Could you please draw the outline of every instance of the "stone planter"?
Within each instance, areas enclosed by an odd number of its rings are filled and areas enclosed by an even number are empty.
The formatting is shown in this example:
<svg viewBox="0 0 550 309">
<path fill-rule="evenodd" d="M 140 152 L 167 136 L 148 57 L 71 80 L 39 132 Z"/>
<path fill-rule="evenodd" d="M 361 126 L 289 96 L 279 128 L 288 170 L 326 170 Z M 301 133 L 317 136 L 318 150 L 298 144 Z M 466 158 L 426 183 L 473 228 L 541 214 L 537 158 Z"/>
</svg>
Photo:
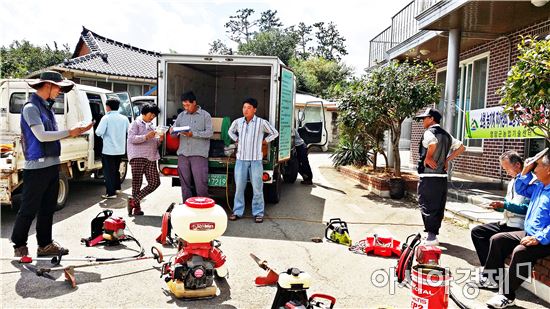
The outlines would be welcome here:
<svg viewBox="0 0 550 309">
<path fill-rule="evenodd" d="M 352 166 L 341 166 L 336 169 L 341 173 L 358 181 L 362 187 L 379 196 L 387 198 L 390 197 L 390 181 L 391 177 L 387 176 L 385 177 L 381 177 L 374 174 L 370 174 Z M 401 173 L 405 176 L 402 179 L 404 183 L 404 192 L 408 192 L 414 194 L 416 194 L 418 179 L 416 175 Z"/>
</svg>

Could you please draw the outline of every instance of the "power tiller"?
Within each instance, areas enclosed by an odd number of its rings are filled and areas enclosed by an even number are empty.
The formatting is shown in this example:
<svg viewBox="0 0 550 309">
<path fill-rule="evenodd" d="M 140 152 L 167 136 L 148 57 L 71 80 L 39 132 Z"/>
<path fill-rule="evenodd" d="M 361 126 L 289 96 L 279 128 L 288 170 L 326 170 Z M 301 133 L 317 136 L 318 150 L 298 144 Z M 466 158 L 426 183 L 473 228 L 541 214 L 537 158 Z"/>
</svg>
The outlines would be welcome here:
<svg viewBox="0 0 550 309">
<path fill-rule="evenodd" d="M 213 199 L 202 197 L 194 197 L 186 200 L 185 204 L 174 205 L 170 215 L 170 222 L 175 233 L 178 237 L 178 252 L 174 259 L 164 264 L 161 271 L 170 290 L 176 298 L 206 298 L 216 296 L 217 290 L 214 281 L 215 276 L 224 277 L 228 274 L 225 262 L 226 258 L 219 248 L 221 243 L 215 239 L 223 234 L 227 226 L 227 215 L 221 206 L 215 204 Z"/>
</svg>

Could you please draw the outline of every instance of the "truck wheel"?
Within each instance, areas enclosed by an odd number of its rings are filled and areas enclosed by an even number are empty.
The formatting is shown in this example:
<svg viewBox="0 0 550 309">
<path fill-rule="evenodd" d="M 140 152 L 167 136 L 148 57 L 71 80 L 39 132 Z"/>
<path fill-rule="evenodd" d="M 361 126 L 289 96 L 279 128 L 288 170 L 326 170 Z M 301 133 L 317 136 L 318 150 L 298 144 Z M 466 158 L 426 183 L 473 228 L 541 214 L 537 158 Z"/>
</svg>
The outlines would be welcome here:
<svg viewBox="0 0 550 309">
<path fill-rule="evenodd" d="M 273 176 L 273 183 L 266 185 L 265 184 L 264 195 L 265 200 L 267 203 L 276 204 L 280 201 L 280 195 L 281 185 L 282 181 L 280 173 L 278 170 L 275 170 Z"/>
<path fill-rule="evenodd" d="M 119 170 L 120 176 L 120 183 L 122 184 L 126 178 L 126 177 L 128 170 L 128 161 L 122 160 L 120 164 Z"/>
<path fill-rule="evenodd" d="M 281 170 L 284 183 L 294 183 L 296 180 L 298 175 L 299 165 L 298 161 L 296 157 L 291 157 L 291 159 L 281 166 Z"/>
<path fill-rule="evenodd" d="M 69 191 L 69 187 L 68 178 L 64 173 L 60 173 L 59 176 L 59 188 L 57 200 L 56 211 L 61 209 L 64 208 L 66 202 L 68 197 Z"/>
</svg>

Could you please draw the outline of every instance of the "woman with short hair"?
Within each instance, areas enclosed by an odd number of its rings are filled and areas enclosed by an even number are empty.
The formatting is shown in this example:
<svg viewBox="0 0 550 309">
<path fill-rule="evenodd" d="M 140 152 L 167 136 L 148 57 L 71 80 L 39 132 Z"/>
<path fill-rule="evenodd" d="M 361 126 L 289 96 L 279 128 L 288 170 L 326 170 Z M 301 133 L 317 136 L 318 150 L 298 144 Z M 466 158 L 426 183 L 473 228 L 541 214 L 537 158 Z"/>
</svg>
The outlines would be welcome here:
<svg viewBox="0 0 550 309">
<path fill-rule="evenodd" d="M 164 138 L 164 134 L 158 134 L 152 122 L 153 119 L 157 117 L 160 111 L 156 104 L 149 103 L 142 105 L 141 114 L 130 126 L 128 133 L 128 149 L 127 153 L 132 172 L 132 197 L 128 199 L 128 203 L 127 207 L 129 215 L 144 215 L 140 204 L 143 198 L 151 193 L 160 186 L 160 177 L 157 168 L 157 161 L 160 157 L 158 147 Z M 142 190 L 143 174 L 147 181 L 147 185 Z"/>
</svg>

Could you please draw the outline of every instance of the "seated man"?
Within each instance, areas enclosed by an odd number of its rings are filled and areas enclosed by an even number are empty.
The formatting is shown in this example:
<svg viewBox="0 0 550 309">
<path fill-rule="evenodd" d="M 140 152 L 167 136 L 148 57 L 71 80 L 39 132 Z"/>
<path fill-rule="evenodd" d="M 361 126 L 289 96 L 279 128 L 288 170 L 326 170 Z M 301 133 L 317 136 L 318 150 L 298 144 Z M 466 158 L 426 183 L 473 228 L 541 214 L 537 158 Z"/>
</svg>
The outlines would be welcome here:
<svg viewBox="0 0 550 309">
<path fill-rule="evenodd" d="M 524 227 L 524 221 L 529 199 L 515 192 L 514 185 L 523 168 L 523 160 L 516 151 L 507 151 L 500 156 L 500 163 L 502 167 L 512 179 L 509 183 L 507 189 L 507 193 L 504 202 L 500 201 L 491 202 L 490 206 L 497 211 L 503 211 L 503 220 L 496 222 L 479 225 L 472 229 L 471 233 L 471 237 L 477 253 L 481 266 L 485 266 L 489 249 L 491 236 L 503 232 L 522 231 Z M 496 284 L 487 279 L 487 277 L 480 278 L 479 287 L 486 288 L 499 288 Z"/>
<path fill-rule="evenodd" d="M 515 292 L 519 287 L 524 279 L 531 276 L 532 263 L 539 259 L 550 255 L 550 155 L 547 148 L 542 156 L 537 155 L 538 159 L 526 162 L 521 176 L 517 178 L 515 185 L 516 192 L 530 198 L 530 201 L 525 219 L 523 231 L 502 232 L 491 237 L 489 254 L 485 266 L 484 273 L 489 275 L 504 270 L 505 259 L 511 254 L 510 266 L 503 282 L 501 281 L 499 293 L 486 303 L 493 308 L 504 308 L 515 304 Z M 533 177 L 532 170 L 538 180 L 530 184 Z"/>
</svg>

